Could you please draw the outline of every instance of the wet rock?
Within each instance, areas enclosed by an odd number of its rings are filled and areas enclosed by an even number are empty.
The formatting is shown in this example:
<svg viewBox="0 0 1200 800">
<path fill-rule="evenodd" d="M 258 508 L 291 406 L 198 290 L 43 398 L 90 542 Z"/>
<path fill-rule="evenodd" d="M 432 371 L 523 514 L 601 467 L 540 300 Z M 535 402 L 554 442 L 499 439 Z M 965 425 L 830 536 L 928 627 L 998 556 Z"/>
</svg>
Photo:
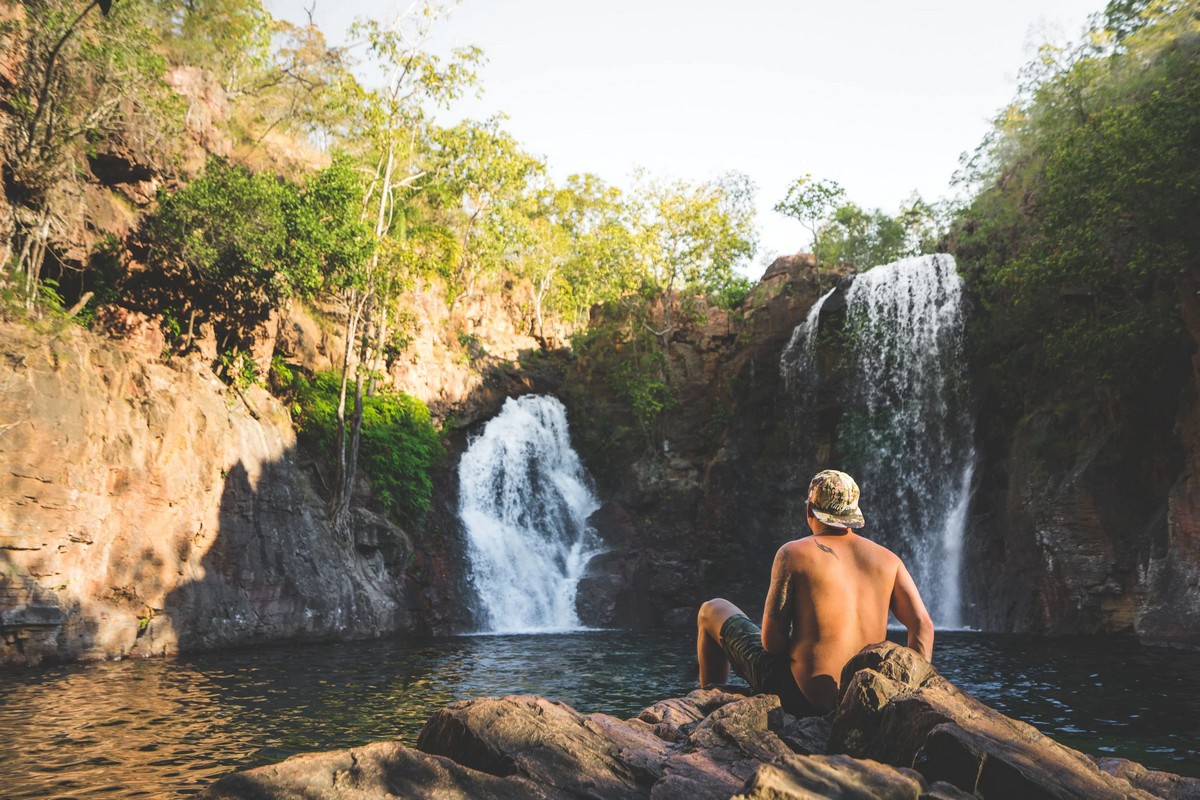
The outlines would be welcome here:
<svg viewBox="0 0 1200 800">
<path fill-rule="evenodd" d="M 1185 325 L 1197 347 L 1191 358 L 1191 370 L 1183 393 L 1174 429 L 1185 452 L 1183 470 L 1170 489 L 1168 513 L 1158 536 L 1152 540 L 1147 571 L 1148 594 L 1135 626 L 1139 639 L 1148 643 L 1181 647 L 1200 648 L 1200 278 L 1194 268 L 1186 277 L 1180 276 L 1179 291 Z"/>
</svg>

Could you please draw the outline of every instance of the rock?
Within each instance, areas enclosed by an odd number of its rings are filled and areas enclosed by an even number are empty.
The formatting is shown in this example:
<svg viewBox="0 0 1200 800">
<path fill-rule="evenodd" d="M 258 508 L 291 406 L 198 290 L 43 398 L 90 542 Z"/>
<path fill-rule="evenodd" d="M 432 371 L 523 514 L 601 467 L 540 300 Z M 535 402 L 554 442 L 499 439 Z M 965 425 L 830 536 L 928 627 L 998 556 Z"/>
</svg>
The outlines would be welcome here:
<svg viewBox="0 0 1200 800">
<path fill-rule="evenodd" d="M 877 762 L 836 755 L 805 758 L 792 756 L 779 763 L 760 766 L 742 791 L 733 796 L 732 800 L 804 800 L 820 798 L 846 798 L 884 800 L 954 800 L 974 797 L 946 783 L 927 785 L 918 772 L 893 769 Z"/>
<path fill-rule="evenodd" d="M 1178 282 L 1185 325 L 1197 347 L 1191 358 L 1191 372 L 1184 390 L 1175 427 L 1185 454 L 1183 470 L 1170 490 L 1165 536 L 1156 537 L 1150 550 L 1147 573 L 1148 595 L 1134 626 L 1140 640 L 1151 644 L 1200 648 L 1200 278 L 1195 268 Z"/>
<path fill-rule="evenodd" d="M 723 800 L 730 797 L 965 797 L 951 786 L 933 794 L 920 774 L 846 756 L 799 756 L 780 734 L 795 733 L 803 724 L 783 711 L 773 695 L 740 696 L 714 687 L 656 703 L 625 723 L 603 715 L 581 715 L 566 706 L 536 697 L 511 697 L 458 702 L 433 715 L 421 733 L 417 746 L 425 752 L 453 758 L 465 766 L 500 777 L 519 776 L 577 797 L 649 797 L 658 800 Z M 827 719 L 810 720 L 809 730 L 828 730 Z"/>
<path fill-rule="evenodd" d="M 233 393 L 196 358 L 161 363 L 162 336 L 152 319 L 115 310 L 103 316 L 106 328 L 134 338 L 116 341 L 72 327 L 47 338 L 20 324 L 0 323 L 0 629 L 0 664 L 22 666 L 46 660 L 101 659 L 192 651 L 275 640 L 363 638 L 413 628 L 405 571 L 412 547 L 405 534 L 377 515 L 356 511 L 352 542 L 338 541 L 326 523 L 323 505 L 295 460 L 295 434 L 286 408 L 256 385 Z"/>
<path fill-rule="evenodd" d="M 780 355 L 793 331 L 832 282 L 850 273 L 851 267 L 825 268 L 818 275 L 810 255 L 778 258 L 752 292 L 732 311 L 709 305 L 699 298 L 686 298 L 687 313 L 675 315 L 666 368 L 673 404 L 650 433 L 641 426 L 624 389 L 619 342 L 599 341 L 570 364 L 560 394 L 570 413 L 573 443 L 598 481 L 605 504 L 594 520 L 598 533 L 611 547 L 609 556 L 592 564 L 581 590 L 580 611 L 590 624 L 627 627 L 685 627 L 694 625 L 696 607 L 705 597 L 727 597 L 744 605 L 764 597 L 773 553 L 797 531 L 795 498 L 802 496 L 793 473 L 805 473 L 805 484 L 823 461 L 816 446 L 795 446 L 779 367 Z"/>
<path fill-rule="evenodd" d="M 843 692 L 832 726 L 828 752 L 876 760 L 899 767 L 916 769 L 929 781 L 943 781 L 984 797 L 1059 798 L 1149 798 L 1153 795 L 1099 769 L 1091 759 L 1046 737 L 1031 726 L 998 713 L 951 685 L 912 650 L 890 642 L 869 647 L 846 664 L 842 680 Z"/>
<path fill-rule="evenodd" d="M 953 687 L 913 651 L 890 643 L 867 648 L 847 666 L 848 686 L 835 715 L 800 720 L 784 712 L 773 695 L 743 696 L 715 686 L 660 701 L 625 722 L 603 714 L 582 714 L 561 703 L 530 695 L 460 701 L 433 714 L 418 737 L 418 753 L 391 742 L 329 754 L 299 757 L 223 779 L 202 796 L 208 800 L 264 798 L 509 797 L 514 789 L 534 798 L 649 798 L 656 800 L 786 800 L 793 798 L 894 798 L 898 800 L 958 800 L 975 796 L 1001 798 L 1196 798 L 1200 781 L 1153 771 L 1120 759 L 1091 760 L 984 706 Z"/>
<path fill-rule="evenodd" d="M 1159 797 L 1171 800 L 1200 800 L 1200 779 L 1186 777 L 1162 771 L 1150 770 L 1138 763 L 1123 758 L 1103 758 L 1097 760 L 1097 767 L 1108 774 L 1127 780 L 1134 786 L 1147 791 Z"/>
<path fill-rule="evenodd" d="M 440 800 L 538 800 L 563 797 L 531 781 L 515 776 L 500 778 L 461 766 L 450 759 L 426 754 L 393 742 L 381 742 L 349 750 L 297 756 L 276 764 L 234 774 L 218 781 L 200 796 L 206 800 L 376 800 L 383 798 L 436 798 Z"/>
<path fill-rule="evenodd" d="M 651 732 L 649 725 L 623 727 L 599 715 L 583 716 L 563 704 L 530 695 L 456 702 L 433 715 L 419 734 L 418 748 L 430 754 L 451 756 L 462 765 L 498 776 L 520 775 L 576 795 L 602 797 L 644 797 L 661 774 L 661 765 L 669 746 Z"/>
</svg>

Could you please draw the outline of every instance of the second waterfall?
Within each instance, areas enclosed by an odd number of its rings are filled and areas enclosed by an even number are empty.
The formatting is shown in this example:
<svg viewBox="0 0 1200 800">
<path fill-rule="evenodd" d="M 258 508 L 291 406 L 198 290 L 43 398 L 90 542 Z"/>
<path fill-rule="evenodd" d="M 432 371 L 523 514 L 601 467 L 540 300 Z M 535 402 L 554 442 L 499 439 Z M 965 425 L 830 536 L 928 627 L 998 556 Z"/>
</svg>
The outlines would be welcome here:
<svg viewBox="0 0 1200 800">
<path fill-rule="evenodd" d="M 844 327 L 835 337 L 841 352 L 838 382 L 825 399 L 840 410 L 832 451 L 820 459 L 819 468 L 835 466 L 853 474 L 861 485 L 867 536 L 889 546 L 907 562 L 939 627 L 956 628 L 962 625 L 961 556 L 975 461 L 973 421 L 964 354 L 964 308 L 961 283 L 952 256 L 932 254 L 880 266 L 857 275 L 845 291 Z M 810 318 L 800 325 L 780 363 L 801 427 L 819 425 L 809 407 L 822 378 L 814 352 L 822 308 L 816 304 Z"/>
<path fill-rule="evenodd" d="M 562 631 L 581 627 L 575 608 L 576 588 L 589 560 L 600 551 L 600 542 L 586 520 L 599 506 L 576 452 L 571 448 L 564 406 L 554 397 L 529 395 L 509 400 L 464 453 L 459 466 L 460 499 L 459 512 L 467 537 L 471 579 L 479 596 L 484 632 Z"/>
</svg>

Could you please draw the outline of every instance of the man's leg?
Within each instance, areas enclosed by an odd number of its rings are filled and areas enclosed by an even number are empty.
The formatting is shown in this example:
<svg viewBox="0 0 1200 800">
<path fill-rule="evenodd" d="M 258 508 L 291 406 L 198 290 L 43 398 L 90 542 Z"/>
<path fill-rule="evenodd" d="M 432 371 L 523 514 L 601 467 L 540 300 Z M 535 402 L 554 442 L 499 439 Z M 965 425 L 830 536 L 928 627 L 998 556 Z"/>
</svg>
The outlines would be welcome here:
<svg viewBox="0 0 1200 800">
<path fill-rule="evenodd" d="M 728 680 L 729 663 L 721 646 L 720 632 L 726 620 L 734 615 L 743 613 L 738 607 L 728 601 L 719 598 L 707 601 L 701 605 L 698 615 L 697 657 L 699 664 L 699 684 L 703 686 L 713 683 L 724 683 Z"/>
</svg>

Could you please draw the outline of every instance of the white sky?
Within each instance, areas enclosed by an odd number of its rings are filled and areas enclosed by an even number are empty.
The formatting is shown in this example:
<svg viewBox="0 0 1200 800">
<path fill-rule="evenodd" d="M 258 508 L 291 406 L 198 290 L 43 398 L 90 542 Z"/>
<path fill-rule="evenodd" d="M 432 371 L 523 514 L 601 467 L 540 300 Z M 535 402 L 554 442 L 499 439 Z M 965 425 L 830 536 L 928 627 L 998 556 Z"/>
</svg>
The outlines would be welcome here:
<svg viewBox="0 0 1200 800">
<path fill-rule="evenodd" d="M 573 173 L 594 172 L 607 182 L 627 189 L 638 166 L 659 177 L 702 181 L 732 170 L 747 173 L 758 186 L 760 257 L 807 250 L 810 236 L 803 226 L 770 210 L 792 180 L 807 173 L 838 181 L 857 204 L 894 213 L 915 188 L 929 201 L 948 196 L 960 153 L 975 149 L 996 113 L 1015 95 L 1017 73 L 1040 43 L 1078 37 L 1090 13 L 1102 11 L 1106 0 L 906 0 L 783 1 L 642 0 L 464 0 L 436 30 L 431 48 L 440 52 L 472 43 L 482 48 L 487 61 L 481 71 L 482 99 L 465 98 L 439 120 L 447 124 L 463 117 L 482 119 L 500 111 L 510 116 L 506 127 L 529 152 L 545 159 L 556 181 Z M 315 0 L 314 20 L 335 43 L 356 16 L 389 17 L 401 9 L 393 0 Z M 274 15 L 301 22 L 314 0 L 266 0 Z"/>
</svg>

